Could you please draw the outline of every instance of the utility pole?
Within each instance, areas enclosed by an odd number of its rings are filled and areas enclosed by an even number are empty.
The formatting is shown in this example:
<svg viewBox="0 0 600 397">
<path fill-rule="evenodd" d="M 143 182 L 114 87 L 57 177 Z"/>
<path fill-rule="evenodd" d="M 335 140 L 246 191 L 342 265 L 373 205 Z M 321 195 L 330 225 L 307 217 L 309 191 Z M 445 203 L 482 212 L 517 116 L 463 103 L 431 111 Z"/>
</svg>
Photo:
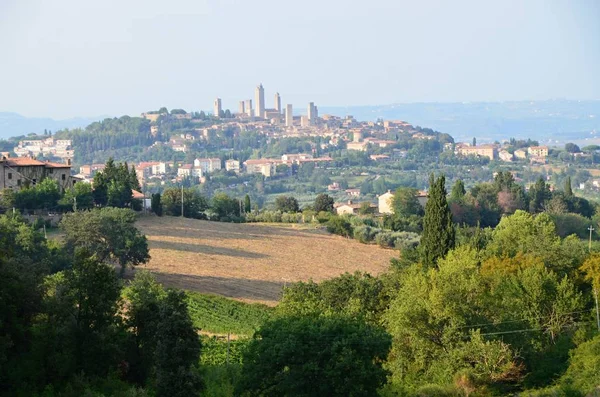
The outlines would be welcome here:
<svg viewBox="0 0 600 397">
<path fill-rule="evenodd" d="M 589 236 L 589 251 L 591 254 L 591 247 L 592 237 L 592 233 L 595 229 L 590 225 L 588 229 L 590 233 Z"/>
<path fill-rule="evenodd" d="M 182 183 L 181 190 L 181 216 L 183 219 L 184 215 L 184 188 Z"/>
<path fill-rule="evenodd" d="M 74 204 L 73 209 L 74 207 L 74 212 L 77 212 L 77 201 L 75 196 L 74 198 Z"/>
</svg>

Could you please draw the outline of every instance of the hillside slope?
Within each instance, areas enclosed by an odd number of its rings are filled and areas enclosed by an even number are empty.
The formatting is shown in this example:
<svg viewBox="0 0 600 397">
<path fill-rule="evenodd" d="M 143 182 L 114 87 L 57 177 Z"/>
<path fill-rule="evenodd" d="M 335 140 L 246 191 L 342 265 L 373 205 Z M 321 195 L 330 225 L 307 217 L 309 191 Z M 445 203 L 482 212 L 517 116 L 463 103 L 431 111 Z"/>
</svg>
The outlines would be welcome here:
<svg viewBox="0 0 600 397">
<path fill-rule="evenodd" d="M 318 230 L 295 226 L 272 226 L 257 224 L 234 224 L 167 217 L 146 217 L 139 220 L 138 226 L 149 240 L 151 260 L 144 267 L 154 273 L 164 285 L 200 292 L 217 294 L 245 301 L 275 304 L 285 283 L 311 279 L 319 281 L 337 276 L 345 272 L 363 271 L 375 275 L 387 270 L 391 258 L 397 255 L 397 251 L 385 250 L 373 245 L 366 245 Z"/>
</svg>

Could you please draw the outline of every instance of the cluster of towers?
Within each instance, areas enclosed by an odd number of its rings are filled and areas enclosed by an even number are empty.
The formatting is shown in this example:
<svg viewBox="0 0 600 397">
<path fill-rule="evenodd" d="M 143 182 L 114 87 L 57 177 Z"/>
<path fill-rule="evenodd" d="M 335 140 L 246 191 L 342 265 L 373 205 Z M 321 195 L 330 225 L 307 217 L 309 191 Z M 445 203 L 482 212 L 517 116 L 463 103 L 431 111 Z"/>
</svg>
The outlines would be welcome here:
<svg viewBox="0 0 600 397">
<path fill-rule="evenodd" d="M 255 107 L 253 107 L 253 99 L 247 99 L 239 102 L 237 115 L 240 117 L 254 117 L 262 119 L 281 119 L 283 110 L 285 121 L 285 125 L 289 127 L 293 126 L 293 108 L 291 104 L 287 104 L 284 111 L 281 104 L 281 98 L 279 93 L 275 93 L 274 100 L 274 108 L 268 110 L 265 106 L 264 91 L 263 85 L 259 84 L 255 90 L 254 103 Z M 308 115 L 302 117 L 302 125 L 312 124 L 318 119 L 318 110 L 312 101 L 308 106 Z M 214 102 L 214 115 L 220 118 L 223 113 L 221 99 L 217 97 Z"/>
</svg>

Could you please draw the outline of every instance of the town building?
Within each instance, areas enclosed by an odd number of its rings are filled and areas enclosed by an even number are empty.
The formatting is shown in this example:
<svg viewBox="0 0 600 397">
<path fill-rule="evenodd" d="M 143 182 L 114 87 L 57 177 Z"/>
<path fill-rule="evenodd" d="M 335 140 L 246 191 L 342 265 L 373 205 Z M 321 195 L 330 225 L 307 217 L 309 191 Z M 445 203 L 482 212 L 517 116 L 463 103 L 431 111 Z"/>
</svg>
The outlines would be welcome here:
<svg viewBox="0 0 600 397">
<path fill-rule="evenodd" d="M 391 191 L 387 190 L 389 191 L 383 194 L 378 197 L 378 212 L 381 214 L 391 214 L 394 212 L 393 209 L 393 201 L 394 195 Z"/>
<path fill-rule="evenodd" d="M 198 167 L 193 164 L 183 164 L 178 168 L 178 172 L 177 173 L 178 177 L 191 177 L 202 178 L 203 174 L 203 172 L 202 168 Z"/>
<path fill-rule="evenodd" d="M 253 100 L 249 99 L 245 101 L 245 106 L 244 104 L 246 115 L 249 117 L 254 117 L 254 114 L 252 105 L 252 101 Z"/>
<path fill-rule="evenodd" d="M 199 158 L 194 160 L 194 167 L 200 168 L 204 173 L 208 173 L 213 172 L 222 168 L 221 165 L 221 160 L 218 158 Z"/>
<path fill-rule="evenodd" d="M 288 104 L 286 105 L 285 116 L 285 123 L 286 127 L 292 127 L 293 125 L 293 109 L 292 104 Z"/>
<path fill-rule="evenodd" d="M 277 111 L 280 115 L 282 110 L 281 107 L 281 98 L 278 92 L 276 94 L 275 92 L 274 102 L 274 106 L 276 111 Z"/>
<path fill-rule="evenodd" d="M 517 149 L 516 151 L 515 149 L 514 156 L 518 159 L 526 159 L 527 157 L 527 152 L 523 149 Z"/>
<path fill-rule="evenodd" d="M 480 157 L 487 157 L 491 160 L 497 159 L 497 150 L 496 146 L 492 145 L 485 145 L 473 146 L 466 144 L 456 144 L 456 150 L 457 154 L 465 156 L 474 155 Z"/>
<path fill-rule="evenodd" d="M 548 155 L 548 146 L 532 146 L 527 149 L 527 153 L 531 156 L 540 157 L 547 157 Z"/>
<path fill-rule="evenodd" d="M 220 117 L 221 115 L 222 109 L 222 105 L 221 98 L 216 98 L 214 102 L 214 104 L 213 113 L 215 117 Z"/>
<path fill-rule="evenodd" d="M 262 118 L 264 118 L 265 105 L 264 94 L 264 89 L 261 83 L 260 85 L 256 87 L 255 92 L 256 110 L 255 117 Z"/>
<path fill-rule="evenodd" d="M 505 162 L 512 162 L 514 157 L 513 154 L 512 154 L 506 150 L 501 150 L 498 154 L 499 159 Z"/>
<path fill-rule="evenodd" d="M 34 139 L 19 141 L 18 145 L 13 150 L 15 154 L 20 157 L 30 157 L 42 155 L 47 157 L 50 156 L 57 157 L 63 159 L 72 159 L 74 156 L 74 151 L 72 148 L 72 140 L 65 140 L 55 139 L 52 137 L 46 137 L 48 138 L 32 140 Z"/>
<path fill-rule="evenodd" d="M 307 114 L 309 124 L 311 124 L 315 122 L 316 120 L 316 111 L 315 107 L 314 102 L 310 102 L 308 105 Z"/>
<path fill-rule="evenodd" d="M 252 174 L 261 174 L 266 177 L 270 177 L 275 175 L 276 169 L 276 165 L 282 163 L 281 160 L 271 159 L 251 159 L 244 162 L 244 166 L 247 173 Z"/>
<path fill-rule="evenodd" d="M 350 200 L 346 203 L 335 203 L 334 206 L 337 215 L 354 214 L 358 214 L 361 208 L 365 202 L 359 203 L 355 203 Z M 375 211 L 378 207 L 372 203 L 369 203 L 369 207 Z"/>
<path fill-rule="evenodd" d="M 233 171 L 237 173 L 241 172 L 240 171 L 240 164 L 239 160 L 232 159 L 228 159 L 225 163 L 225 169 L 228 171 Z"/>
<path fill-rule="evenodd" d="M 239 101 L 238 110 L 238 114 L 239 116 L 243 116 L 246 115 L 245 102 L 246 101 Z"/>
<path fill-rule="evenodd" d="M 360 189 L 354 188 L 349 188 L 351 189 L 346 189 L 345 192 L 348 195 L 352 197 L 359 197 L 360 195 Z"/>
</svg>

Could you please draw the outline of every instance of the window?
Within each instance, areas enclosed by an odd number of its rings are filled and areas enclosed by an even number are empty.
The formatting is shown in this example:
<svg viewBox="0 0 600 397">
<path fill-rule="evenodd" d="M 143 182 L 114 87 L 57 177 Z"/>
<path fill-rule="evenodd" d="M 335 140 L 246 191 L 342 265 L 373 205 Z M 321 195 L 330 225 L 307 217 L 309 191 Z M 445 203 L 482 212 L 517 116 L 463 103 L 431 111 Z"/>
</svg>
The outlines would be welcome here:
<svg viewBox="0 0 600 397">
<path fill-rule="evenodd" d="M 51 167 L 49 170 L 50 175 L 51 174 L 53 174 L 53 170 Z"/>
<path fill-rule="evenodd" d="M 37 179 L 32 179 L 32 184 L 35 185 L 36 185 L 37 181 Z"/>
<path fill-rule="evenodd" d="M 12 173 L 9 172 L 8 175 L 8 179 L 11 180 L 12 178 Z"/>
<path fill-rule="evenodd" d="M 66 175 L 64 174 L 62 174 L 61 178 L 63 181 L 66 180 Z"/>
<path fill-rule="evenodd" d="M 21 180 L 19 180 L 21 179 L 17 180 L 17 184 L 20 188 L 21 184 Z"/>
</svg>

